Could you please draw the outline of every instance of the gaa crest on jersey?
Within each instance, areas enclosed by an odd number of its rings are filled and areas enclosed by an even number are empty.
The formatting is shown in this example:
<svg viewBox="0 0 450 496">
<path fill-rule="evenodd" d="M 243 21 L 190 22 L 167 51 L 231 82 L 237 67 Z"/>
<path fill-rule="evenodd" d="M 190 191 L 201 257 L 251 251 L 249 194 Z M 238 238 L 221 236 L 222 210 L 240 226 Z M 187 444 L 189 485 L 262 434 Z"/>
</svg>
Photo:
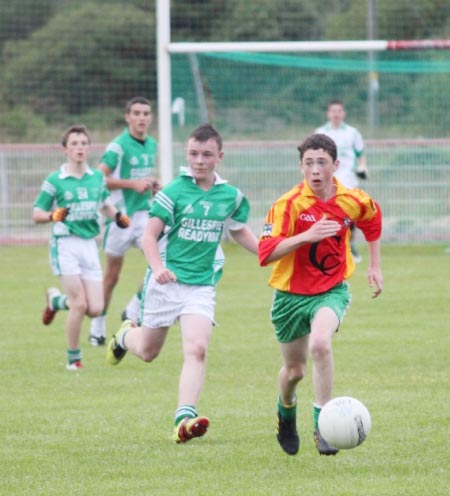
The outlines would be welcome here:
<svg viewBox="0 0 450 496">
<path fill-rule="evenodd" d="M 130 164 L 134 166 L 139 165 L 139 160 L 136 156 L 132 156 L 130 160 Z"/>
<path fill-rule="evenodd" d="M 261 236 L 264 237 L 269 237 L 272 235 L 273 225 L 274 224 L 264 224 L 264 225 Z"/>
<path fill-rule="evenodd" d="M 88 199 L 88 192 L 86 188 L 82 187 L 78 187 L 77 190 L 77 196 L 78 200 L 84 200 Z"/>
<path fill-rule="evenodd" d="M 316 222 L 316 219 L 314 215 L 312 214 L 305 213 L 301 213 L 299 217 L 300 220 L 303 221 L 314 223 Z"/>
<path fill-rule="evenodd" d="M 343 221 L 343 224 L 345 228 L 348 228 L 351 224 L 351 219 L 347 217 L 345 217 Z"/>
<path fill-rule="evenodd" d="M 71 191 L 65 191 L 64 194 L 64 199 L 67 201 L 71 201 L 73 199 L 73 195 Z"/>
</svg>

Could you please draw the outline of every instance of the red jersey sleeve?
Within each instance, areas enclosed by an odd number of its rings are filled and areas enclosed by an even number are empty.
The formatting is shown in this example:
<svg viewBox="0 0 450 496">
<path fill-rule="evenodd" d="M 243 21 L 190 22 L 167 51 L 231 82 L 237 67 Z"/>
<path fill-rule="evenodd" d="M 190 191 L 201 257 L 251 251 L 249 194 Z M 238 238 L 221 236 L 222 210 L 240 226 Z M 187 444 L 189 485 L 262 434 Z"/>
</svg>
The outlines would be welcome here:
<svg viewBox="0 0 450 496">
<path fill-rule="evenodd" d="M 369 197 L 367 201 L 363 203 L 363 207 L 360 218 L 356 221 L 356 225 L 363 233 L 365 238 L 368 242 L 375 241 L 380 238 L 382 230 L 382 213 L 379 204 Z"/>
</svg>

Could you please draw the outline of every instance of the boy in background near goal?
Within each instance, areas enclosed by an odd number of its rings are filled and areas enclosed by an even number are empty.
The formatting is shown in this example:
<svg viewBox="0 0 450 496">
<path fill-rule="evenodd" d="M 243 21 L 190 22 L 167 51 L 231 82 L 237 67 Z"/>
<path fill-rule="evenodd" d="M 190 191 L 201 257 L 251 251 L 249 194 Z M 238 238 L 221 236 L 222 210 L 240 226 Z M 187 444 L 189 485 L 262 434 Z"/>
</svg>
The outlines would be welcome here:
<svg viewBox="0 0 450 496">
<path fill-rule="evenodd" d="M 62 136 L 62 144 L 67 160 L 58 170 L 52 173 L 44 180 L 39 194 L 34 204 L 33 219 L 36 223 L 52 222 L 52 235 L 50 243 L 50 257 L 53 274 L 59 277 L 64 295 L 56 288 L 49 288 L 47 292 L 47 304 L 42 317 L 44 325 L 49 325 L 59 310 L 68 310 L 66 329 L 67 339 L 67 370 L 78 370 L 82 368 L 82 356 L 80 346 L 80 337 L 83 319 L 85 315 L 92 317 L 98 316 L 103 310 L 104 297 L 102 279 L 103 278 L 96 239 L 100 232 L 100 226 L 98 220 L 98 211 L 113 220 L 121 230 L 129 226 L 129 218 L 112 205 L 103 172 L 90 168 L 87 162 L 91 139 L 85 126 L 79 125 L 70 127 Z"/>
<path fill-rule="evenodd" d="M 333 372 L 332 337 L 339 327 L 350 303 L 351 297 L 347 281 L 355 267 L 349 245 L 350 225 L 356 220 L 368 243 L 369 255 L 368 281 L 370 286 L 376 285 L 371 297 L 378 297 L 382 290 L 382 275 L 380 265 L 380 240 L 382 224 L 380 207 L 363 190 L 347 188 L 333 176 L 339 165 L 336 145 L 332 139 L 322 134 L 313 134 L 298 147 L 300 154 L 300 168 L 304 179 L 275 202 L 267 214 L 264 229 L 259 241 L 258 252 L 260 264 L 264 266 L 274 263 L 269 283 L 275 290 L 271 312 L 271 318 L 280 347 L 284 362 L 279 373 L 278 424 L 277 439 L 283 450 L 292 456 L 298 452 L 300 442 L 296 427 L 297 385 L 305 375 L 308 354 L 311 354 L 313 365 L 314 406 L 313 411 L 315 444 L 320 454 L 333 455 L 339 450 L 327 444 L 320 434 L 318 427 L 318 418 L 322 407 L 332 398 Z"/>
<path fill-rule="evenodd" d="M 183 354 L 183 364 L 179 380 L 178 406 L 175 413 L 173 439 L 176 443 L 183 443 L 205 434 L 209 426 L 209 418 L 197 414 L 197 406 L 205 378 L 207 350 L 214 322 L 215 288 L 221 276 L 223 260 L 216 257 L 226 222 L 231 237 L 255 255 L 257 251 L 257 239 L 246 224 L 250 209 L 248 201 L 240 191 L 223 180 L 215 170 L 223 156 L 221 135 L 210 125 L 206 124 L 194 130 L 189 136 L 185 150 L 188 167 L 182 169 L 182 174 L 157 193 L 151 207 L 143 241 L 144 253 L 149 265 L 145 280 L 143 292 L 144 303 L 141 315 L 142 327 L 134 327 L 130 321 L 125 321 L 108 345 L 107 360 L 111 365 L 117 365 L 129 351 L 143 361 L 150 362 L 156 358 L 161 351 L 170 327 L 179 319 Z"/>
<path fill-rule="evenodd" d="M 130 217 L 131 222 L 130 229 L 121 232 L 114 224 L 106 223 L 103 241 L 103 249 L 105 254 L 106 264 L 104 279 L 105 306 L 102 315 L 92 320 L 89 339 L 93 346 L 100 346 L 105 344 L 106 334 L 106 315 L 112 296 L 113 291 L 118 281 L 123 264 L 125 254 L 131 246 L 135 246 L 142 250 L 142 240 L 152 193 L 156 193 L 160 188 L 160 183 L 153 175 L 157 144 L 155 140 L 147 134 L 152 120 L 152 110 L 150 102 L 142 97 L 136 97 L 127 102 L 126 107 L 125 119 L 127 127 L 122 134 L 114 139 L 108 146 L 102 157 L 99 168 L 104 172 L 113 203 Z M 123 320 L 128 318 L 137 324 L 141 300 L 142 284 L 136 293 L 128 304 L 122 315 Z"/>
<path fill-rule="evenodd" d="M 349 125 L 345 122 L 346 113 L 344 104 L 341 100 L 335 99 L 329 101 L 327 111 L 328 122 L 324 125 L 316 129 L 316 133 L 324 134 L 333 139 L 337 146 L 338 152 L 339 167 L 336 172 L 336 177 L 348 188 L 357 188 L 359 179 L 367 180 L 368 174 L 366 160 L 364 153 L 364 142 L 361 134 L 356 128 Z M 351 249 L 355 263 L 359 263 L 363 260 L 356 248 L 354 241 L 354 231 L 355 227 L 352 223 L 351 230 Z"/>
</svg>

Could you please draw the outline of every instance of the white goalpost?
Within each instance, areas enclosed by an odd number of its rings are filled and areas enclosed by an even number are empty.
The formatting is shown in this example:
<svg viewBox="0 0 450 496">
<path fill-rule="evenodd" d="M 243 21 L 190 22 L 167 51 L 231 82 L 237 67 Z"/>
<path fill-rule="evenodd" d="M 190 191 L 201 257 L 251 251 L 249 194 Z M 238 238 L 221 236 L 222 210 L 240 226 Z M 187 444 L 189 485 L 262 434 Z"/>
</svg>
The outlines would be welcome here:
<svg viewBox="0 0 450 496">
<path fill-rule="evenodd" d="M 284 53 L 353 52 L 374 52 L 400 50 L 450 49 L 450 39 L 414 40 L 365 40 L 343 41 L 308 41 L 256 42 L 179 42 L 175 43 L 171 41 L 170 22 L 170 0 L 157 0 L 156 5 L 157 31 L 158 128 L 159 140 L 160 172 L 162 183 L 166 184 L 173 179 L 172 124 L 171 66 L 170 60 L 171 54 L 187 54 L 237 52 Z M 376 74 L 370 74 L 371 79 L 376 78 Z"/>
</svg>

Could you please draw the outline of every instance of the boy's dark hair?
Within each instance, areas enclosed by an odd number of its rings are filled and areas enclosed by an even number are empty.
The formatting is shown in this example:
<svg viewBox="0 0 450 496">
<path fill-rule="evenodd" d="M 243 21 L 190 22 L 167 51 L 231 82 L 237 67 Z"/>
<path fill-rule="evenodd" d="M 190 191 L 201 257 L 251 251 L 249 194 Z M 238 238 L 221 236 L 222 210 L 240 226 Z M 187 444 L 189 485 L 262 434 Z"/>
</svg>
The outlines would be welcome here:
<svg viewBox="0 0 450 496">
<path fill-rule="evenodd" d="M 82 124 L 71 125 L 62 135 L 61 138 L 61 143 L 63 147 L 66 147 L 69 135 L 72 133 L 83 134 L 88 138 L 89 144 L 91 141 L 89 133 L 89 132 L 86 126 Z"/>
<path fill-rule="evenodd" d="M 131 108 L 134 104 L 139 104 L 148 105 L 151 109 L 151 104 L 149 100 L 144 97 L 140 96 L 136 96 L 128 101 L 126 104 L 126 111 L 127 115 L 130 112 Z"/>
<path fill-rule="evenodd" d="M 328 101 L 328 108 L 333 105 L 339 105 L 343 108 L 345 109 L 345 106 L 343 101 L 339 99 L 332 99 Z"/>
<path fill-rule="evenodd" d="M 319 150 L 317 149 L 322 149 L 329 154 L 334 162 L 337 158 L 337 147 L 335 143 L 331 138 L 326 135 L 322 134 L 313 134 L 304 140 L 297 148 L 300 154 L 300 161 L 308 149 Z"/>
<path fill-rule="evenodd" d="M 214 139 L 218 146 L 218 150 L 221 151 L 222 149 L 222 139 L 219 133 L 212 125 L 208 124 L 203 124 L 195 129 L 189 136 L 189 139 L 194 139 L 200 142 L 205 142 L 210 139 Z"/>
</svg>

